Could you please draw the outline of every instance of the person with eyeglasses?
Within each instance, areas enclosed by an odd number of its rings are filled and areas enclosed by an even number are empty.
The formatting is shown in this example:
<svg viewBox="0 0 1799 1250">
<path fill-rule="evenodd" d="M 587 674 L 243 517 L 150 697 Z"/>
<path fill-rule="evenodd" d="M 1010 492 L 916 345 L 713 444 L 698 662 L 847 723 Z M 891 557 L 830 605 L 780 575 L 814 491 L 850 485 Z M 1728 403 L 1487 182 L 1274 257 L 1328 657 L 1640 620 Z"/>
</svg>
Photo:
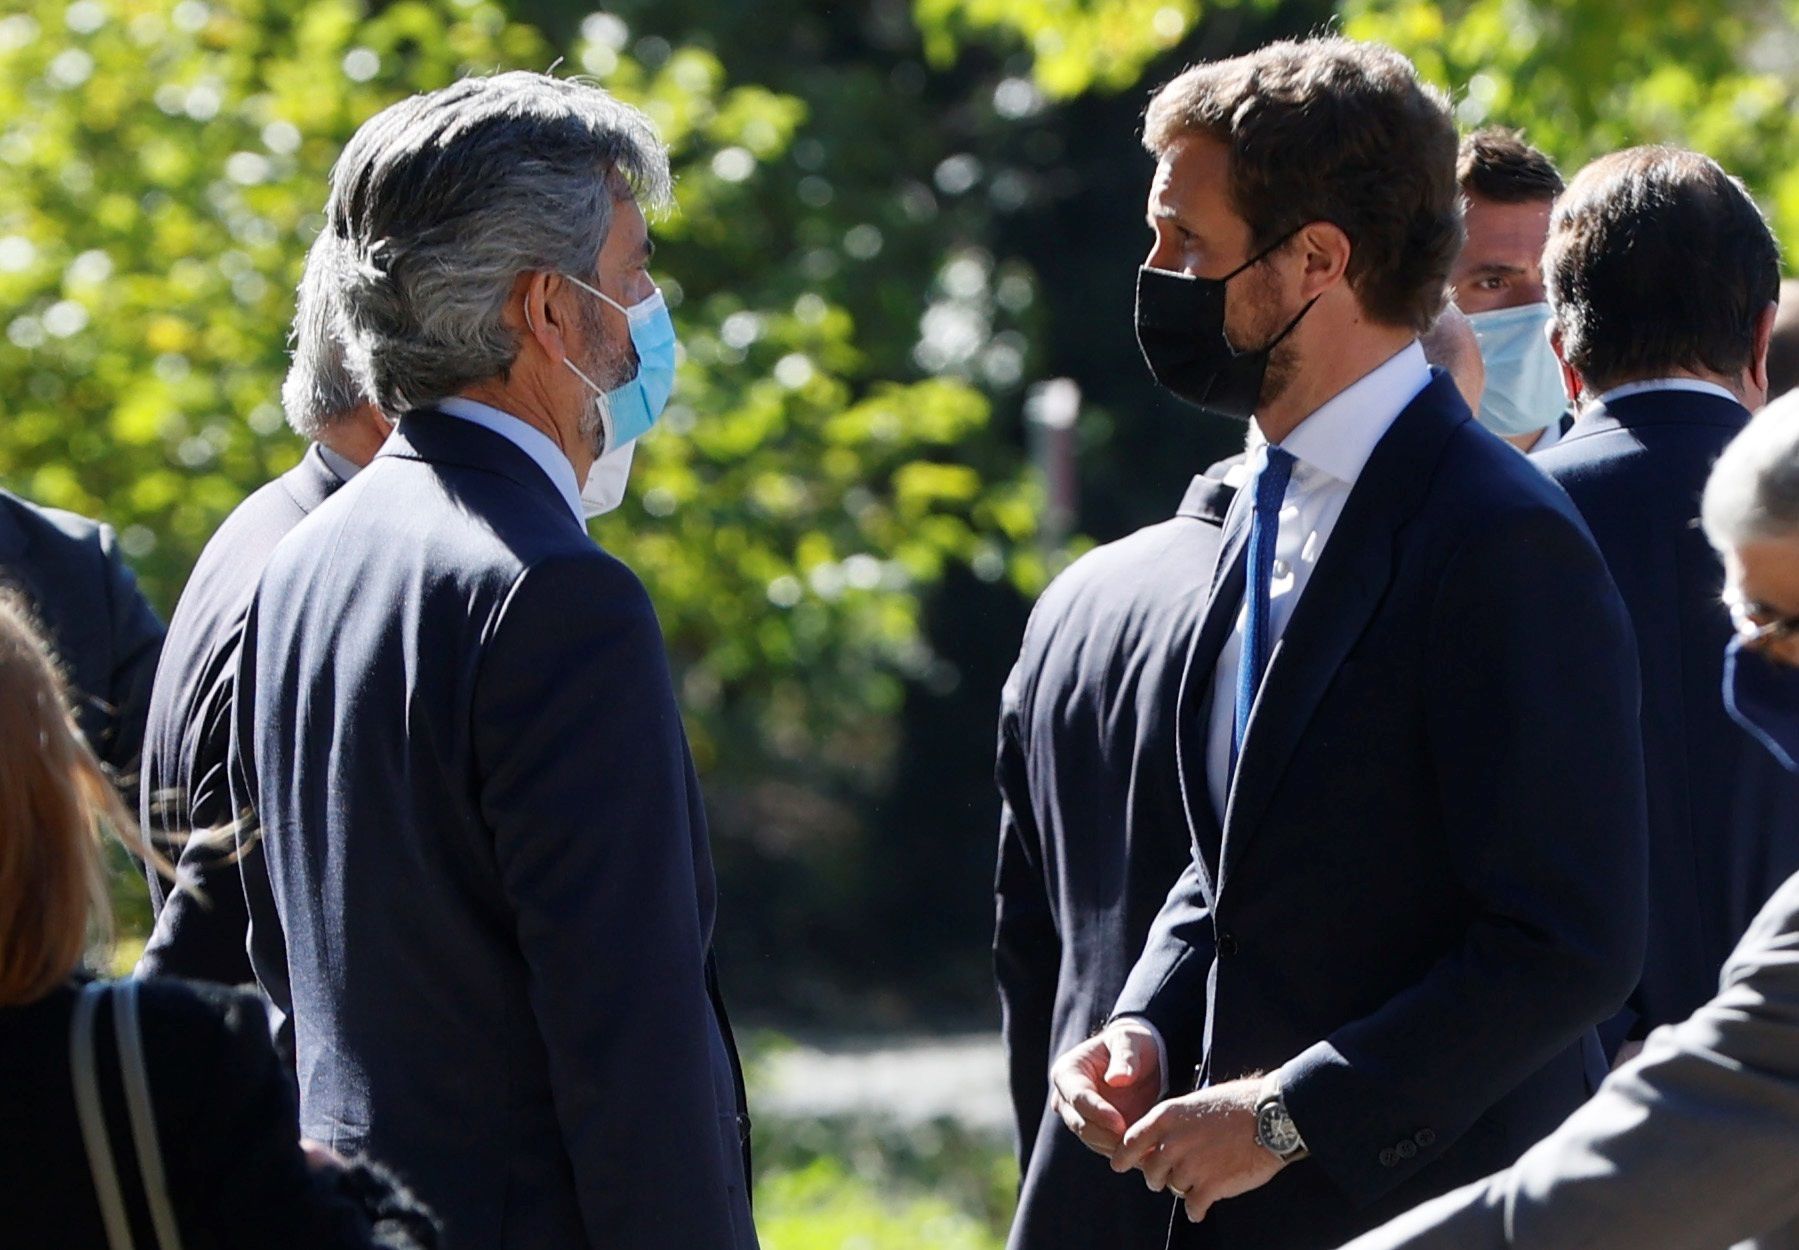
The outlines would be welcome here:
<svg viewBox="0 0 1799 1250">
<path fill-rule="evenodd" d="M 1799 1246 L 1799 879 L 1796 873 L 1777 890 L 1731 955 L 1715 996 L 1684 1021 L 1652 1032 L 1641 1054 L 1609 1077 L 1595 1097 L 1505 1171 L 1446 1195 L 1350 1243 L 1346 1250 L 1635 1250 L 1646 1245 L 1659 1250 L 1771 1250 Z M 1727 572 L 1725 594 L 1737 632 L 1727 645 L 1722 702 L 1731 719 L 1786 770 L 1799 771 L 1799 393 L 1771 404 L 1728 446 L 1713 470 L 1703 496 L 1703 532 L 1723 557 Z"/>
</svg>

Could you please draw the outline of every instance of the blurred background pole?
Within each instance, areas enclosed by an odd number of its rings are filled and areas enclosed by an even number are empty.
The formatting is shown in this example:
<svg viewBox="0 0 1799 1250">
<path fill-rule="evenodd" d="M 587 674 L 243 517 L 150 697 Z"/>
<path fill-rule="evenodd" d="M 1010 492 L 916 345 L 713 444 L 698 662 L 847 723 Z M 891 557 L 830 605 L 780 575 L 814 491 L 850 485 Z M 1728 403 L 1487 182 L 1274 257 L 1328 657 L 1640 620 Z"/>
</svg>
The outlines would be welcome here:
<svg viewBox="0 0 1799 1250">
<path fill-rule="evenodd" d="M 1076 455 L 1076 425 L 1082 400 L 1081 388 L 1072 378 L 1055 378 L 1034 385 L 1026 397 L 1025 410 L 1032 464 L 1045 485 L 1045 507 L 1039 531 L 1039 542 L 1046 558 L 1053 558 L 1074 531 L 1078 521 L 1078 467 Z"/>
</svg>

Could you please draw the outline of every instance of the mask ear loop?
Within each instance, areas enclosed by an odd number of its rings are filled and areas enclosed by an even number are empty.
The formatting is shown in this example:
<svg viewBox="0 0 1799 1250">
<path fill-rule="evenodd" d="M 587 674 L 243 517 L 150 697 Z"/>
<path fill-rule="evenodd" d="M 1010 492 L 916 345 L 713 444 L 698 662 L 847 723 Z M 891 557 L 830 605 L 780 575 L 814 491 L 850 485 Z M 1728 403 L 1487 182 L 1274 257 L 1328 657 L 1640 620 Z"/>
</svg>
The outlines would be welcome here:
<svg viewBox="0 0 1799 1250">
<path fill-rule="evenodd" d="M 600 414 L 603 438 L 602 455 L 612 451 L 614 429 L 609 399 L 605 390 L 600 386 L 565 354 L 561 362 L 574 373 L 589 389 L 594 395 Z M 617 307 L 616 303 L 602 293 L 573 277 L 562 275 L 568 280 Z M 535 327 L 528 302 L 523 311 L 528 328 L 535 335 Z"/>
<path fill-rule="evenodd" d="M 1243 353 L 1231 348 L 1233 357 L 1256 353 L 1271 353 L 1297 326 L 1321 297 L 1321 293 L 1309 300 L 1273 339 L 1261 348 L 1247 349 Z M 1280 248 L 1304 228 L 1303 224 L 1294 228 L 1219 280 L 1225 283 L 1257 264 Z M 1229 348 L 1228 337 L 1225 343 Z"/>
</svg>

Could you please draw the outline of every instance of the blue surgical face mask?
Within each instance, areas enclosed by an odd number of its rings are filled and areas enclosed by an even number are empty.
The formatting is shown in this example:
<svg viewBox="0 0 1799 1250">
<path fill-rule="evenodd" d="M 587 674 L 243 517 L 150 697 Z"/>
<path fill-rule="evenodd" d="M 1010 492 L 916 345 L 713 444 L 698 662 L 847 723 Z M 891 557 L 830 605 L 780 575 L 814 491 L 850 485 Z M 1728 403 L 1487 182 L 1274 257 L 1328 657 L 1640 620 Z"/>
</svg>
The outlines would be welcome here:
<svg viewBox="0 0 1799 1250">
<path fill-rule="evenodd" d="M 1512 308 L 1472 314 L 1468 318 L 1477 338 L 1485 368 L 1485 382 L 1478 415 L 1480 423 L 1503 438 L 1533 434 L 1559 421 L 1569 404 L 1560 364 L 1547 337 L 1552 314 L 1548 303 L 1538 303 Z"/>
<path fill-rule="evenodd" d="M 601 388 L 566 356 L 564 362 L 600 400 L 604 443 L 602 453 L 614 451 L 646 434 L 657 423 L 673 390 L 676 362 L 676 336 L 664 297 L 659 289 L 644 300 L 627 308 L 584 281 L 569 275 L 568 280 L 623 313 L 627 317 L 631 339 L 638 357 L 638 369 L 632 378 L 608 391 Z"/>
<path fill-rule="evenodd" d="M 1799 772 L 1799 668 L 1775 661 L 1756 648 L 1745 646 L 1740 638 L 1732 640 L 1727 649 L 1723 683 L 1724 705 L 1733 719 L 1766 747 L 1787 770 Z"/>
</svg>

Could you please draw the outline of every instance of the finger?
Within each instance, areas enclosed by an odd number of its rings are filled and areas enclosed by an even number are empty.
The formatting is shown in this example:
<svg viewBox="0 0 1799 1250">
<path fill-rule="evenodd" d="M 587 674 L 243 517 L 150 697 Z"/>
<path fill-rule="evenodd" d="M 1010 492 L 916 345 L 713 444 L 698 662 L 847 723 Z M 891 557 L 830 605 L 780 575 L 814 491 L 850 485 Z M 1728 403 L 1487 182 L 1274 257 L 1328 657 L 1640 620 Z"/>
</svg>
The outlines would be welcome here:
<svg viewBox="0 0 1799 1250">
<path fill-rule="evenodd" d="M 1143 1160 L 1140 1165 L 1145 1181 L 1152 1193 L 1168 1189 L 1183 1194 L 1187 1191 L 1187 1186 L 1174 1184 L 1172 1178 L 1175 1168 L 1175 1161 L 1164 1152 L 1159 1151 L 1148 1154 Z"/>
<path fill-rule="evenodd" d="M 1085 1121 L 1090 1131 L 1090 1142 L 1099 1140 L 1103 1136 L 1108 1150 L 1115 1150 L 1121 1145 L 1127 1129 L 1122 1114 L 1095 1090 L 1076 1091 L 1069 1101 L 1071 1109 Z"/>
<path fill-rule="evenodd" d="M 1113 1156 L 1114 1170 L 1122 1172 L 1142 1165 L 1143 1161 L 1154 1153 L 1164 1144 L 1166 1121 L 1159 1108 L 1144 1117 L 1123 1134 L 1119 1151 Z"/>
<path fill-rule="evenodd" d="M 1128 1033 L 1108 1035 L 1109 1064 L 1104 1075 L 1105 1083 L 1110 1086 L 1129 1085 L 1137 1079 L 1138 1069 L 1134 1036 Z"/>
<path fill-rule="evenodd" d="M 1209 1190 L 1202 1186 L 1195 1186 L 1184 1198 L 1183 1203 L 1188 1220 L 1193 1223 L 1199 1223 L 1204 1219 L 1213 1203 L 1213 1199 Z"/>
</svg>

